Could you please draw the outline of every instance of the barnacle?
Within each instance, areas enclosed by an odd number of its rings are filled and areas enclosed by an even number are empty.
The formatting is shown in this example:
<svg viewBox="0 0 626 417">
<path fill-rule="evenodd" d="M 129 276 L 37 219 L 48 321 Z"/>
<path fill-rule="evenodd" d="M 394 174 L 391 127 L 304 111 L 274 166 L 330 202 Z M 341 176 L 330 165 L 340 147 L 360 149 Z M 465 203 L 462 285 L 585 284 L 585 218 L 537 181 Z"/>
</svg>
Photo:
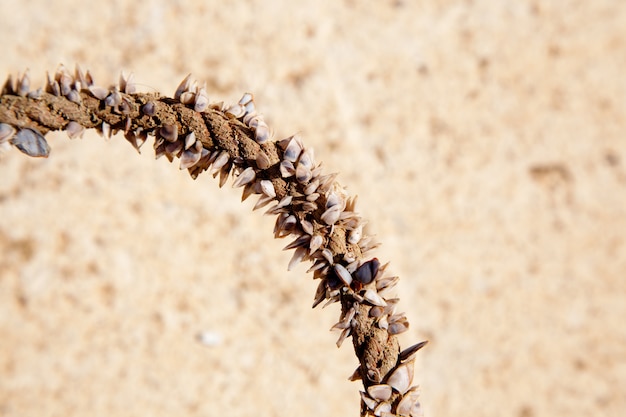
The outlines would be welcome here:
<svg viewBox="0 0 626 417">
<path fill-rule="evenodd" d="M 356 197 L 350 197 L 336 179 L 337 173 L 325 174 L 320 164 L 316 162 L 313 149 L 306 147 L 299 135 L 271 142 L 271 130 L 257 110 L 252 94 L 246 92 L 236 104 L 226 107 L 221 103 L 210 103 L 206 89 L 188 76 L 178 86 L 173 99 L 137 91 L 133 75 L 120 74 L 118 85 L 108 88 L 98 87 L 88 72 L 84 73 L 77 65 L 74 76 L 60 65 L 53 78 L 49 74 L 45 88 L 31 92 L 28 70 L 15 82 L 9 75 L 0 95 L 0 145 L 10 144 L 31 157 L 48 157 L 49 147 L 44 135 L 51 130 L 64 130 L 70 138 L 80 137 L 86 128 L 94 128 L 107 139 L 120 130 L 133 147 L 139 150 L 149 136 L 154 136 L 155 158 L 165 155 L 169 161 L 180 158 L 180 169 L 187 169 L 193 179 L 205 171 L 218 178 L 220 188 L 232 177 L 234 187 L 242 187 L 242 201 L 252 195 L 259 195 L 254 210 L 270 205 L 265 213 L 277 216 L 273 234 L 277 239 L 293 235 L 294 239 L 284 250 L 295 250 L 288 264 L 289 271 L 305 260 L 313 263 L 309 270 L 319 282 L 312 305 L 341 303 L 341 318 L 331 329 L 341 331 L 337 346 L 351 336 L 360 365 L 350 379 L 363 381 L 365 392 L 361 392 L 361 415 L 416 416 L 420 414 L 417 387 L 412 387 L 414 355 L 426 342 L 412 346 L 401 353 L 396 335 L 407 330 L 410 325 L 403 313 L 394 313 L 398 299 L 390 294 L 399 277 L 385 275 L 386 266 L 367 254 L 378 245 L 367 233 L 364 220 L 356 212 Z M 7 109 L 16 107 L 31 110 L 18 113 Z M 37 119 L 28 118 L 36 113 Z"/>
</svg>

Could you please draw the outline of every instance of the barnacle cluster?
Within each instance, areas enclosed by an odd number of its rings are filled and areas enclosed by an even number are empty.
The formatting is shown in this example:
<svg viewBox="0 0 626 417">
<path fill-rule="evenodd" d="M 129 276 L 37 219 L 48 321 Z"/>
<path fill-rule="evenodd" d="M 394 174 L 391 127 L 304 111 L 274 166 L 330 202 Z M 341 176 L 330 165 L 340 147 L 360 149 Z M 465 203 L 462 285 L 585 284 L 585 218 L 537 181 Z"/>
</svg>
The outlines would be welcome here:
<svg viewBox="0 0 626 417">
<path fill-rule="evenodd" d="M 313 278 L 319 280 L 313 306 L 341 302 L 341 319 L 330 328 L 339 332 L 337 347 L 350 335 L 360 364 L 350 379 L 363 381 L 365 391 L 361 392 L 361 414 L 380 416 L 421 416 L 418 387 L 412 386 L 414 355 L 426 342 L 417 344 L 401 352 L 396 335 L 408 330 L 409 324 L 404 314 L 395 312 L 398 299 L 391 294 L 399 278 L 385 274 L 388 263 L 383 265 L 370 253 L 377 245 L 364 229 L 365 222 L 356 212 L 357 198 L 349 196 L 336 179 L 337 174 L 323 172 L 322 165 L 316 162 L 313 149 L 306 147 L 298 135 L 271 142 L 271 131 L 256 107 L 252 94 L 246 93 L 236 104 L 210 103 L 206 89 L 188 76 L 181 82 L 172 98 L 137 92 L 133 75 L 121 75 L 118 83 L 107 88 L 96 85 L 91 75 L 77 67 L 73 74 L 61 65 L 52 77 L 48 75 L 45 87 L 31 91 L 28 70 L 14 82 L 10 76 L 3 86 L 0 98 L 0 147 L 14 146 L 27 155 L 34 157 L 48 157 L 50 149 L 44 135 L 51 130 L 64 130 L 71 139 L 82 136 L 85 129 L 94 128 L 107 138 L 121 130 L 128 142 L 139 152 L 149 136 L 154 136 L 154 150 L 157 158 L 164 156 L 170 161 L 180 158 L 180 169 L 186 169 L 194 179 L 204 171 L 218 178 L 221 188 L 232 175 L 234 187 L 242 188 L 242 200 L 257 194 L 255 210 L 268 206 L 266 213 L 276 215 L 275 238 L 294 237 L 284 250 L 295 250 L 288 266 L 289 271 L 302 261 L 310 261 Z"/>
</svg>

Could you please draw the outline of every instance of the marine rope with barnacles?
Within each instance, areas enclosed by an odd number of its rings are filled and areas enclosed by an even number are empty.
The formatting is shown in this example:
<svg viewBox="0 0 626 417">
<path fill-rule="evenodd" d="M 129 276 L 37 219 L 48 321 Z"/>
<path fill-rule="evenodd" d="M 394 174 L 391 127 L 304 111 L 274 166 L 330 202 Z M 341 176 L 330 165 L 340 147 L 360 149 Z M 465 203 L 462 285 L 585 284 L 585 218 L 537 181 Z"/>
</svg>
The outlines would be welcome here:
<svg viewBox="0 0 626 417">
<path fill-rule="evenodd" d="M 253 194 L 260 195 L 254 209 L 273 204 L 266 212 L 277 216 L 274 232 L 276 238 L 296 236 L 284 249 L 295 249 L 288 270 L 302 261 L 313 262 L 309 270 L 319 282 L 313 304 L 341 302 L 341 319 L 330 329 L 340 331 L 337 347 L 350 335 L 360 364 L 350 379 L 363 381 L 364 389 L 361 393 L 361 416 L 421 416 L 418 387 L 411 386 L 415 353 L 427 342 L 422 342 L 400 351 L 397 335 L 407 330 L 409 325 L 404 313 L 394 313 L 398 299 L 390 294 L 399 277 L 385 275 L 386 266 L 368 254 L 378 245 L 363 230 L 363 220 L 355 211 L 356 197 L 350 197 L 336 181 L 336 174 L 324 174 L 311 149 L 306 148 L 298 134 L 279 141 L 270 141 L 270 129 L 256 110 L 252 95 L 247 93 L 233 106 L 209 102 L 206 89 L 186 77 L 171 98 L 136 91 L 133 75 L 121 75 L 118 84 L 109 88 L 97 87 L 88 71 L 84 73 L 77 65 L 74 75 L 61 65 L 52 78 L 48 75 L 46 87 L 31 91 L 28 70 L 14 81 L 10 75 L 0 92 L 0 148 L 14 146 L 30 157 L 48 157 L 49 147 L 44 137 L 49 131 L 65 130 L 70 138 L 81 137 L 85 129 L 93 128 L 106 137 L 121 131 L 134 148 L 139 150 L 150 135 L 155 137 L 154 148 L 157 158 L 165 155 L 168 160 L 180 158 L 180 169 L 186 169 L 194 179 L 204 171 L 219 177 L 219 185 L 223 187 L 232 172 L 234 177 L 233 187 L 243 187 L 243 201 Z"/>
</svg>

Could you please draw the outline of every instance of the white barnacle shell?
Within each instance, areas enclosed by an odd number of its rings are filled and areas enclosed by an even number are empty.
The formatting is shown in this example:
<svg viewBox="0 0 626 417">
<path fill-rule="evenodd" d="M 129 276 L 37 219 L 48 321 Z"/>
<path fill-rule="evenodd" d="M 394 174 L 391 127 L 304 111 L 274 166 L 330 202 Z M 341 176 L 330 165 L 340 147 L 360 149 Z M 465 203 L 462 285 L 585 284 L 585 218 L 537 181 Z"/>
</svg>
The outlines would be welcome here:
<svg viewBox="0 0 626 417">
<path fill-rule="evenodd" d="M 316 179 L 312 181 L 305 187 L 304 192 L 305 195 L 310 195 L 316 192 L 318 187 L 319 187 L 319 179 Z"/>
<path fill-rule="evenodd" d="M 314 227 L 312 223 L 310 221 L 306 220 L 302 220 L 301 223 L 302 229 L 307 233 L 311 236 L 314 232 Z"/>
<path fill-rule="evenodd" d="M 259 152 L 257 155 L 256 160 L 256 164 L 258 169 L 264 170 L 270 167 L 271 166 L 271 162 L 269 156 L 267 156 L 267 154 L 263 152 Z"/>
<path fill-rule="evenodd" d="M 318 235 L 313 235 L 315 236 L 312 236 L 309 244 L 309 248 L 310 254 L 312 254 L 318 250 L 322 245 L 323 244 L 323 240 L 322 236 Z"/>
<path fill-rule="evenodd" d="M 84 133 L 85 129 L 83 126 L 78 123 L 74 121 L 71 121 L 66 125 L 65 130 L 67 134 L 70 139 L 74 139 L 78 137 L 82 137 L 83 133 Z"/>
<path fill-rule="evenodd" d="M 196 143 L 196 136 L 194 132 L 192 130 L 185 138 L 185 144 L 184 149 L 186 150 L 188 149 Z"/>
<path fill-rule="evenodd" d="M 21 77 L 18 77 L 17 84 L 17 94 L 20 96 L 25 97 L 28 93 L 30 89 L 30 84 L 29 71 L 27 68 L 24 73 Z"/>
<path fill-rule="evenodd" d="M 254 98 L 252 93 L 247 92 L 245 93 L 244 93 L 242 97 L 239 101 L 238 104 L 245 106 L 247 104 L 253 102 Z"/>
<path fill-rule="evenodd" d="M 224 112 L 227 117 L 232 118 L 239 118 L 244 116 L 245 114 L 245 107 L 239 104 L 235 104 L 231 106 Z"/>
<path fill-rule="evenodd" d="M 89 84 L 86 77 L 82 70 L 78 64 L 76 64 L 75 67 L 75 79 L 79 82 L 81 87 L 84 88 L 88 88 Z"/>
<path fill-rule="evenodd" d="M 252 107 L 254 107 L 254 103 L 250 103 L 243 107 L 245 107 L 246 113 L 243 119 L 243 123 L 251 128 L 255 129 L 257 127 L 258 123 L 259 120 L 263 120 L 261 115 L 256 113 L 256 110 Z"/>
<path fill-rule="evenodd" d="M 147 116 L 151 117 L 155 115 L 156 113 L 156 104 L 152 101 L 148 102 L 142 106 L 142 112 Z"/>
<path fill-rule="evenodd" d="M 316 201 L 320 196 L 320 194 L 318 193 L 312 193 L 314 194 L 307 195 L 306 198 L 307 201 L 312 202 Z"/>
<path fill-rule="evenodd" d="M 371 304 L 375 306 L 378 306 L 383 307 L 387 305 L 384 299 L 374 290 L 370 288 L 371 289 L 367 289 L 363 295 L 363 298 Z"/>
<path fill-rule="evenodd" d="M 403 396 L 399 402 L 396 409 L 397 414 L 403 416 L 418 417 L 422 416 L 421 404 L 419 403 L 419 399 L 420 391 L 418 386 L 414 386 L 409 389 Z"/>
<path fill-rule="evenodd" d="M 55 96 L 60 96 L 61 94 L 60 86 L 59 86 L 58 82 L 50 77 L 49 73 L 46 73 L 47 79 L 46 92 L 47 92 L 54 95 Z"/>
<path fill-rule="evenodd" d="M 321 219 L 328 225 L 332 225 L 336 223 L 340 217 L 341 211 L 339 206 L 334 206 L 330 208 L 329 208 L 321 215 Z"/>
<path fill-rule="evenodd" d="M 339 264 L 335 264 L 333 267 L 335 272 L 339 278 L 343 281 L 345 285 L 350 286 L 350 285 L 352 281 L 352 277 L 351 275 L 343 265 Z"/>
<path fill-rule="evenodd" d="M 194 93 L 190 91 L 185 91 L 187 92 L 184 92 L 180 95 L 179 100 L 182 104 L 189 105 L 195 102 L 195 93 Z"/>
<path fill-rule="evenodd" d="M 333 258 L 333 254 L 330 249 L 326 248 L 322 250 L 322 255 L 326 260 L 329 264 L 333 264 L 334 262 Z"/>
<path fill-rule="evenodd" d="M 255 129 L 255 139 L 257 143 L 262 144 L 267 142 L 270 138 L 270 131 L 268 125 L 263 121 L 259 121 Z"/>
<path fill-rule="evenodd" d="M 293 215 L 289 215 L 284 221 L 281 225 L 280 228 L 278 236 L 283 237 L 289 235 L 294 230 L 297 223 L 297 218 Z"/>
<path fill-rule="evenodd" d="M 25 154 L 31 157 L 48 157 L 50 150 L 48 143 L 43 136 L 38 130 L 31 128 L 22 128 L 10 141 L 11 144 L 16 147 Z"/>
<path fill-rule="evenodd" d="M 360 393 L 362 401 L 369 409 L 373 411 L 376 407 L 378 405 L 378 401 L 375 400 L 370 397 L 364 392 L 361 391 Z"/>
<path fill-rule="evenodd" d="M 127 76 L 129 77 L 125 77 L 123 72 L 122 71 L 120 78 L 120 90 L 127 94 L 134 94 L 136 91 L 136 86 L 134 78 L 134 74 L 132 72 Z"/>
<path fill-rule="evenodd" d="M 66 96 L 68 100 L 77 104 L 81 104 L 82 100 L 82 99 L 78 91 L 71 89 Z"/>
<path fill-rule="evenodd" d="M 402 394 L 406 392 L 410 386 L 413 378 L 413 373 L 414 361 L 412 360 L 400 364 L 396 368 L 390 375 L 387 380 L 387 384 Z"/>
<path fill-rule="evenodd" d="M 408 330 L 409 326 L 408 322 L 396 322 L 394 323 L 390 323 L 387 329 L 388 333 L 391 335 L 396 335 L 404 332 Z"/>
<path fill-rule="evenodd" d="M 165 149 L 166 153 L 166 155 L 170 161 L 171 162 L 172 161 L 172 157 L 177 156 L 179 156 L 183 149 L 184 145 L 185 144 L 181 141 L 169 142 L 166 141 Z"/>
<path fill-rule="evenodd" d="M 382 295 L 388 295 L 391 291 L 397 284 L 399 280 L 399 276 L 394 276 L 392 277 L 388 277 L 377 279 L 376 284 L 377 291 Z"/>
<path fill-rule="evenodd" d="M 225 165 L 219 172 L 220 177 L 218 186 L 221 188 L 225 185 L 228 179 L 230 172 L 231 167 L 229 165 Z"/>
<path fill-rule="evenodd" d="M 106 99 L 109 94 L 109 90 L 106 88 L 90 85 L 92 86 L 88 86 L 88 89 L 92 95 L 96 98 L 100 100 L 102 100 Z"/>
<path fill-rule="evenodd" d="M 109 139 L 111 138 L 111 133 L 112 135 L 111 129 L 111 125 L 106 122 L 103 121 L 101 127 L 101 131 L 104 138 L 108 140 Z"/>
<path fill-rule="evenodd" d="M 211 168 L 208 172 L 212 175 L 218 173 L 228 162 L 230 158 L 230 155 L 225 151 L 221 151 L 217 156 L 212 164 Z"/>
<path fill-rule="evenodd" d="M 281 175 L 283 178 L 287 178 L 292 176 L 294 175 L 296 171 L 291 161 L 283 160 L 280 164 L 280 169 Z"/>
<path fill-rule="evenodd" d="M 4 123 L 0 123 L 0 144 L 1 144 L 8 141 L 13 137 L 16 132 L 15 128 L 12 126 L 8 124 Z"/>
<path fill-rule="evenodd" d="M 339 348 L 345 340 L 350 334 L 351 332 L 351 328 L 349 327 L 342 331 L 337 341 L 336 342 L 337 347 Z"/>
<path fill-rule="evenodd" d="M 201 141 L 196 141 L 194 146 L 184 150 L 181 156 L 180 161 L 180 168 L 181 170 L 189 168 L 197 164 L 201 157 L 203 147 Z M 188 135 L 189 136 L 193 135 L 193 132 Z"/>
<path fill-rule="evenodd" d="M 181 95 L 185 92 L 189 90 L 191 83 L 190 78 L 191 80 L 191 74 L 188 74 L 181 82 L 177 88 L 175 92 L 174 97 L 176 100 L 180 100 Z"/>
<path fill-rule="evenodd" d="M 350 231 L 348 238 L 348 242 L 352 244 L 357 244 L 360 240 L 362 236 L 363 227 L 364 226 L 360 225 L 354 229 Z"/>
<path fill-rule="evenodd" d="M 309 149 L 304 150 L 300 156 L 299 161 L 298 163 L 301 164 L 311 170 L 314 168 L 315 163 L 314 154 L 314 150 L 311 148 L 307 148 Z"/>
<path fill-rule="evenodd" d="M 115 90 L 109 94 L 105 99 L 105 105 L 112 107 L 116 107 L 117 106 L 121 103 L 122 97 L 119 91 Z"/>
<path fill-rule="evenodd" d="M 380 401 L 386 401 L 390 398 L 392 393 L 392 387 L 386 384 L 378 384 L 376 385 L 372 385 L 367 388 L 367 392 L 371 398 Z"/>
<path fill-rule="evenodd" d="M 246 115 L 244 118 L 244 123 L 249 124 L 245 122 L 247 116 L 253 117 L 257 115 L 256 108 L 255 104 L 253 100 L 252 100 L 245 104 L 244 105 L 246 111 Z"/>
<path fill-rule="evenodd" d="M 253 210 L 256 210 L 264 207 L 273 201 L 274 201 L 274 198 L 272 197 L 267 196 L 263 194 L 264 195 L 261 195 L 259 199 L 253 208 Z"/>
<path fill-rule="evenodd" d="M 245 185 L 251 182 L 255 179 L 256 175 L 254 168 L 250 167 L 248 167 L 242 172 L 241 173 L 233 183 L 233 187 L 240 187 Z"/>
<path fill-rule="evenodd" d="M 205 88 L 203 87 L 197 91 L 195 98 L 194 105 L 194 110 L 198 112 L 202 112 L 208 108 L 209 104 L 209 98 Z"/>
<path fill-rule="evenodd" d="M 296 169 L 295 173 L 297 181 L 301 183 L 305 183 L 309 182 L 312 178 L 312 173 L 309 167 L 308 167 L 300 162 L 297 166 Z"/>
<path fill-rule="evenodd" d="M 294 252 L 294 253 L 288 265 L 288 271 L 291 271 L 299 263 L 303 260 L 306 255 L 307 249 L 304 247 L 298 247 Z"/>
<path fill-rule="evenodd" d="M 290 205 L 293 199 L 293 196 L 289 195 L 287 195 L 281 199 L 278 203 L 276 207 L 278 208 L 282 208 L 286 207 Z"/>
<path fill-rule="evenodd" d="M 287 250 L 296 248 L 308 246 L 311 237 L 310 236 L 305 234 L 306 235 L 302 235 L 297 238 L 292 242 L 284 247 L 283 250 Z"/>
<path fill-rule="evenodd" d="M 178 138 L 178 125 L 176 124 L 163 124 L 159 130 L 159 132 L 160 136 L 164 138 L 166 141 L 171 142 L 176 142 Z"/>
<path fill-rule="evenodd" d="M 40 87 L 35 90 L 31 91 L 27 94 L 27 97 L 31 99 L 40 99 L 43 93 L 43 89 L 44 88 Z M 70 101 L 74 101 L 72 100 L 70 99 Z M 81 102 L 76 102 L 79 103 Z"/>
<path fill-rule="evenodd" d="M 376 407 L 374 410 L 374 415 L 378 417 L 384 417 L 389 413 L 391 413 L 391 404 L 387 402 L 380 402 Z"/>
<path fill-rule="evenodd" d="M 302 144 L 300 140 L 296 137 L 292 137 L 283 153 L 283 159 L 294 163 L 297 161 L 302 151 Z"/>
<path fill-rule="evenodd" d="M 313 303 L 312 308 L 314 308 L 322 302 L 326 297 L 326 283 L 324 279 L 322 279 L 318 285 L 314 298 L 314 302 Z"/>
<path fill-rule="evenodd" d="M 269 180 L 261 180 L 260 183 L 261 189 L 264 194 L 268 196 L 273 198 L 277 196 L 276 195 L 275 189 L 273 183 Z"/>
</svg>

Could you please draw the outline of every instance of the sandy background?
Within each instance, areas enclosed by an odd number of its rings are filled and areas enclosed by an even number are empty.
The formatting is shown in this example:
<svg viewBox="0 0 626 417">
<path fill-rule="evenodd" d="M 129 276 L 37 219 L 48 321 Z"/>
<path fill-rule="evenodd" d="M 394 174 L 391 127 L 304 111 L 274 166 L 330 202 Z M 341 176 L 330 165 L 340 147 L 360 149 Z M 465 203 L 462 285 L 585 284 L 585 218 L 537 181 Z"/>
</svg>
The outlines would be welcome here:
<svg viewBox="0 0 626 417">
<path fill-rule="evenodd" d="M 404 346 L 426 339 L 431 342 L 418 358 L 415 381 L 421 385 L 424 411 L 431 416 L 620 416 L 626 413 L 626 7 L 621 1 L 358 1 L 98 2 L 0 1 L 0 76 L 29 68 L 35 86 L 61 62 L 91 69 L 98 84 L 115 83 L 121 69 L 134 72 L 142 90 L 171 94 L 188 71 L 207 83 L 212 100 L 237 101 L 244 91 L 254 91 L 258 105 L 279 138 L 299 131 L 329 171 L 341 171 L 340 181 L 359 196 L 361 211 L 383 244 L 377 257 L 392 262 L 390 270 L 400 275 L 401 306 L 413 326 L 401 339 Z M 51 135 L 52 155 L 48 160 L 31 160 L 14 150 L 0 157 L 0 416 L 356 416 L 359 384 L 346 381 L 358 363 L 348 343 L 338 350 L 329 329 L 339 315 L 338 307 L 310 310 L 316 284 L 305 273 L 306 265 L 287 273 L 289 254 L 280 250 L 287 242 L 272 240 L 273 219 L 251 211 L 252 200 L 241 205 L 238 192 L 204 176 L 195 181 L 164 160 L 154 161 L 149 144 L 140 156 L 119 136 L 106 142 L 94 133 L 70 142 L 64 134 Z M 204 332 L 216 339 L 212 346 L 200 344 L 196 336 Z"/>
</svg>

